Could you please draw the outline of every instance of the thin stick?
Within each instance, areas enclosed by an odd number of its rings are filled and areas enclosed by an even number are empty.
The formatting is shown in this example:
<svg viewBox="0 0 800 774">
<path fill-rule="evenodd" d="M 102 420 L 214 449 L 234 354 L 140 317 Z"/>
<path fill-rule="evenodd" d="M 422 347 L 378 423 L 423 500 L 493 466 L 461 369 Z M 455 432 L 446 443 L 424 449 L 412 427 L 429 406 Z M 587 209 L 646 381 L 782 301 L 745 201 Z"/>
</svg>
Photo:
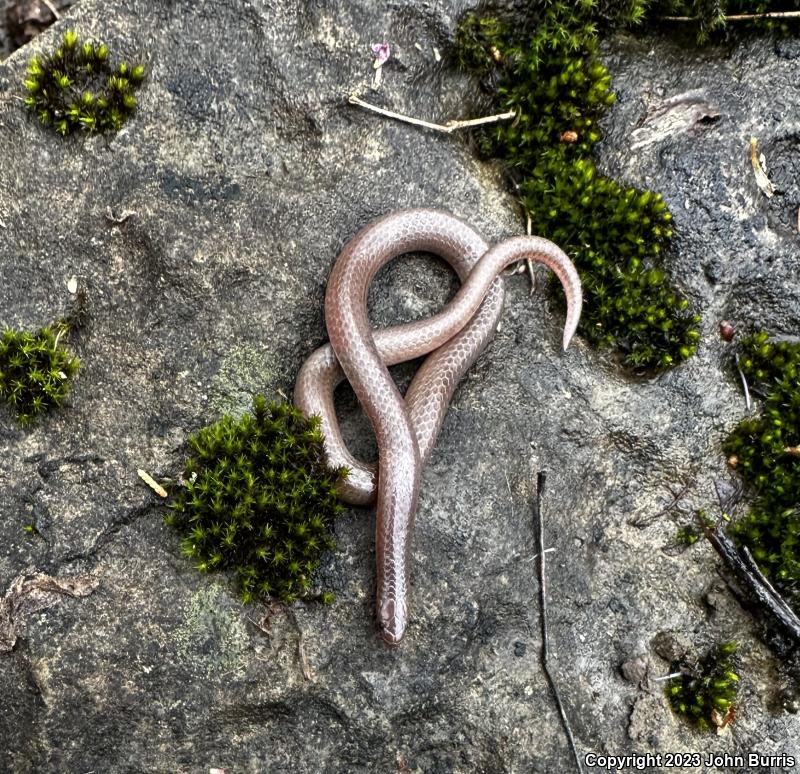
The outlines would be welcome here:
<svg viewBox="0 0 800 774">
<path fill-rule="evenodd" d="M 788 11 L 784 12 L 767 12 L 755 14 L 725 15 L 725 22 L 730 21 L 745 21 L 770 18 L 800 18 L 800 11 Z M 694 22 L 698 21 L 698 17 L 682 16 L 662 16 L 659 20 L 671 22 Z"/>
<path fill-rule="evenodd" d="M 677 493 L 673 490 L 669 490 L 673 499 L 667 505 L 654 515 L 647 516 L 637 519 L 632 519 L 629 523 L 630 525 L 640 529 L 652 526 L 655 522 L 675 508 L 676 508 L 690 489 L 690 484 L 686 483 Z"/>
<path fill-rule="evenodd" d="M 652 678 L 653 682 L 662 682 L 673 679 L 683 676 L 684 672 L 675 672 L 664 676 Z"/>
<path fill-rule="evenodd" d="M 793 630 L 796 636 L 800 635 L 800 620 L 794 611 L 761 571 L 753 558 L 751 553 L 747 547 L 743 546 L 741 553 L 746 564 L 753 576 L 766 588 L 768 592 L 775 601 L 778 608 L 789 622 L 794 626 Z"/>
<path fill-rule="evenodd" d="M 350 103 L 390 118 L 418 126 L 449 134 L 458 129 L 493 123 L 514 118 L 516 114 L 514 111 L 474 119 L 462 120 L 452 120 L 443 125 L 430 122 L 412 117 L 382 108 L 362 100 L 356 94 L 352 94 L 347 98 Z"/>
<path fill-rule="evenodd" d="M 538 569 L 539 583 L 540 618 L 542 640 L 541 651 L 541 663 L 548 683 L 555 700 L 562 724 L 570 746 L 579 774 L 583 774 L 583 769 L 574 737 L 569 721 L 554 680 L 549 670 L 548 633 L 545 570 L 545 558 L 546 550 L 544 546 L 542 504 L 546 479 L 546 471 L 539 471 L 537 475 L 537 481 L 535 505 L 537 529 L 536 528 L 539 553 Z"/>
<path fill-rule="evenodd" d="M 769 613 L 773 621 L 778 625 L 797 642 L 800 642 L 800 620 L 788 605 L 760 571 L 746 547 L 741 553 L 721 527 L 712 527 L 701 520 L 700 525 L 705 535 L 720 556 L 726 563 L 730 571 L 757 605 L 759 610 Z"/>
<path fill-rule="evenodd" d="M 749 412 L 752 407 L 752 403 L 748 384 L 745 376 L 740 366 L 739 355 L 735 354 L 735 365 L 740 376 L 743 387 L 744 394 L 746 402 L 746 408 Z"/>
<path fill-rule="evenodd" d="M 54 5 L 50 0 L 42 0 L 42 1 L 50 11 L 53 15 L 56 21 L 62 18 L 61 15 Z"/>
</svg>

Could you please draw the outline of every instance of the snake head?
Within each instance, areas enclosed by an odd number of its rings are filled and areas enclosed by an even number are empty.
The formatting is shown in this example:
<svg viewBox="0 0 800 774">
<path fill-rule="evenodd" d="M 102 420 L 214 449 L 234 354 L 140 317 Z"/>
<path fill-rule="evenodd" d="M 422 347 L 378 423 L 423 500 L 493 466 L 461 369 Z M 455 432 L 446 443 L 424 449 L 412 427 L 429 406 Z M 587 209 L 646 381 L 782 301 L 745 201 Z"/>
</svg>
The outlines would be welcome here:
<svg viewBox="0 0 800 774">
<path fill-rule="evenodd" d="M 399 600 L 390 598 L 384 601 L 380 607 L 378 613 L 378 617 L 382 638 L 388 645 L 395 645 L 399 644 L 405 632 L 407 624 L 407 605 L 403 602 Z"/>
</svg>

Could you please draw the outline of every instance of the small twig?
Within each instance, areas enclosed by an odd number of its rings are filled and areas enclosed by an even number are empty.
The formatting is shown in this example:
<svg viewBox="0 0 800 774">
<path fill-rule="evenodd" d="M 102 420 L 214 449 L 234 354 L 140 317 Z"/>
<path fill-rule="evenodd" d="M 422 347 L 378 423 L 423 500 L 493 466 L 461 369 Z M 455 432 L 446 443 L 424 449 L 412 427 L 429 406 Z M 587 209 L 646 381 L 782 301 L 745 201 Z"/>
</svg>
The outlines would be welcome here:
<svg viewBox="0 0 800 774">
<path fill-rule="evenodd" d="M 755 601 L 769 613 L 774 621 L 796 641 L 800 643 L 800 620 L 794 612 L 761 572 L 747 549 L 740 553 L 736 546 L 721 527 L 711 527 L 700 518 L 701 527 L 705 535 L 736 578 Z"/>
<path fill-rule="evenodd" d="M 505 476 L 506 482 L 511 504 L 511 517 L 513 522 L 514 514 L 514 499 L 512 490 L 509 478 L 506 471 Z"/>
<path fill-rule="evenodd" d="M 670 493 L 672 496 L 672 500 L 658 512 L 651 516 L 645 516 L 638 519 L 634 519 L 629 522 L 631 526 L 642 529 L 650 526 L 679 505 L 681 501 L 690 489 L 690 484 L 686 482 L 677 493 L 670 488 Z"/>
<path fill-rule="evenodd" d="M 800 11 L 788 11 L 784 12 L 768 12 L 752 14 L 725 15 L 725 21 L 746 21 L 773 18 L 800 18 Z M 659 20 L 670 22 L 695 22 L 700 20 L 696 17 L 684 16 L 662 16 Z"/>
<path fill-rule="evenodd" d="M 797 631 L 800 632 L 800 621 L 794 611 L 761 571 L 752 556 L 748 548 L 744 546 L 741 551 L 744 562 L 752 574 L 767 590 L 775 601 L 778 608 L 782 610 L 788 620 L 793 622 L 797 627 Z"/>
<path fill-rule="evenodd" d="M 49 0 L 41 0 L 44 4 L 50 11 L 53 15 L 55 20 L 57 21 L 61 19 L 61 15 L 53 3 Z"/>
<path fill-rule="evenodd" d="M 376 106 L 361 99 L 356 94 L 352 94 L 347 98 L 350 103 L 390 118 L 448 134 L 459 129 L 493 123 L 513 118 L 517 114 L 513 111 L 475 119 L 459 120 L 452 120 L 444 124 L 438 124 L 415 118 Z"/>
<path fill-rule="evenodd" d="M 680 672 L 675 672 L 664 676 L 653 678 L 652 679 L 653 682 L 662 682 L 673 679 L 683 676 L 684 673 L 679 671 Z"/>
<path fill-rule="evenodd" d="M 740 366 L 739 356 L 738 353 L 734 355 L 735 360 L 735 364 L 741 380 L 743 387 L 744 394 L 746 402 L 746 408 L 749 412 L 752 407 L 752 403 L 748 384 L 745 376 Z"/>
<path fill-rule="evenodd" d="M 541 650 L 541 663 L 549 686 L 554 697 L 564 730 L 568 740 L 579 774 L 583 774 L 583 769 L 580 757 L 571 727 L 564 707 L 555 683 L 549 669 L 548 634 L 546 591 L 545 557 L 542 503 L 546 479 L 546 471 L 538 471 L 537 478 L 535 506 L 539 555 L 538 569 L 539 581 L 540 619 L 542 641 Z"/>
</svg>

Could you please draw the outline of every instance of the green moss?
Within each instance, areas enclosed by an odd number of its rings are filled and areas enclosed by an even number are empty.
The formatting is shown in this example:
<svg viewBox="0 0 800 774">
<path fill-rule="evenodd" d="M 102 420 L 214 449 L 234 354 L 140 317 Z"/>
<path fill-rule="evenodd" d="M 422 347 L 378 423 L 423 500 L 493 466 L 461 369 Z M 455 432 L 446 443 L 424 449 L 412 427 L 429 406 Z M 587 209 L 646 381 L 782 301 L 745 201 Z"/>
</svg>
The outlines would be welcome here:
<svg viewBox="0 0 800 774">
<path fill-rule="evenodd" d="M 661 268 L 661 258 L 672 237 L 672 218 L 660 194 L 623 186 L 599 173 L 590 153 L 600 138 L 598 121 L 614 100 L 608 72 L 597 56 L 597 23 L 628 23 L 640 19 L 646 6 L 639 1 L 602 7 L 594 0 L 578 2 L 546 2 L 522 21 L 496 14 L 467 13 L 459 25 L 455 50 L 457 64 L 478 77 L 494 111 L 516 111 L 516 118 L 479 131 L 478 142 L 483 155 L 503 160 L 535 233 L 553 240 L 568 253 L 579 270 L 584 288 L 584 307 L 580 332 L 601 347 L 615 347 L 633 368 L 666 368 L 694 355 L 700 335 L 697 326 L 700 319 Z"/>
<path fill-rule="evenodd" d="M 679 545 L 690 546 L 697 542 L 700 536 L 697 530 L 691 526 L 684 526 L 677 531 L 675 539 Z"/>
<path fill-rule="evenodd" d="M 75 31 L 66 31 L 59 46 L 53 53 L 31 58 L 24 83 L 28 95 L 24 102 L 43 124 L 50 126 L 64 136 L 73 131 L 102 132 L 108 130 L 118 130 L 136 109 L 137 101 L 134 91 L 143 83 L 145 72 L 143 65 L 132 65 L 124 61 L 112 65 L 108 45 L 91 41 L 80 41 Z"/>
<path fill-rule="evenodd" d="M 797 599 L 800 581 L 800 343 L 785 341 L 770 341 L 769 335 L 762 331 L 743 340 L 740 345 L 740 366 L 753 392 L 764 396 L 761 414 L 742 421 L 725 442 L 724 448 L 731 462 L 756 496 L 749 514 L 732 525 L 731 533 L 740 544 L 747 546 L 763 572 L 785 593 Z"/>
<path fill-rule="evenodd" d="M 61 339 L 69 331 L 66 324 L 60 323 L 52 328 L 46 327 L 36 333 L 6 329 L 0 336 L 0 399 L 9 405 L 21 424 L 28 425 L 43 413 L 61 404 L 68 393 L 71 379 L 78 371 L 80 361 L 61 345 Z"/>
<path fill-rule="evenodd" d="M 298 409 L 284 403 L 267 403 L 261 395 L 254 397 L 253 412 L 236 420 L 228 415 L 190 438 L 191 455 L 185 470 L 186 485 L 177 496 L 167 521 L 184 533 L 183 552 L 197 561 L 199 571 L 232 570 L 243 599 L 249 602 L 259 596 L 274 597 L 289 602 L 308 593 L 312 575 L 324 550 L 335 547 L 330 531 L 334 517 L 343 511 L 336 488 L 347 472 L 343 469 L 328 470 L 318 418 L 306 419 Z"/>
<path fill-rule="evenodd" d="M 735 708 L 740 679 L 734 663 L 734 657 L 738 647 L 735 642 L 728 642 L 714 647 L 695 667 L 684 664 L 672 664 L 672 671 L 680 670 L 682 674 L 668 683 L 665 692 L 673 711 L 701 729 L 705 730 L 726 725 L 729 723 Z"/>
</svg>

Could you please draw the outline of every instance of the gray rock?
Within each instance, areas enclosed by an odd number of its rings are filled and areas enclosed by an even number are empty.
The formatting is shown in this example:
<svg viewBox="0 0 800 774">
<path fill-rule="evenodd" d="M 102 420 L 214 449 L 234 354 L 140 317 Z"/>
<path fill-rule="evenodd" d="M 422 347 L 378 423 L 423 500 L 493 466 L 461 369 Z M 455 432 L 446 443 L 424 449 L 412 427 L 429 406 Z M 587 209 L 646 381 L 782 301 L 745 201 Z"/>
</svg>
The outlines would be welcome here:
<svg viewBox="0 0 800 774">
<path fill-rule="evenodd" d="M 637 686 L 641 686 L 647 679 L 650 666 L 648 659 L 643 656 L 638 656 L 627 659 L 620 666 L 620 674 L 629 682 Z"/>
<path fill-rule="evenodd" d="M 675 662 L 688 661 L 692 663 L 697 661 L 697 656 L 696 649 L 692 641 L 687 635 L 680 632 L 668 632 L 664 631 L 657 634 L 653 639 L 651 643 L 652 648 L 655 653 L 667 662 L 671 663 Z"/>
<path fill-rule="evenodd" d="M 677 530 L 672 510 L 653 520 L 686 481 L 685 508 L 714 507 L 713 481 L 728 475 L 719 442 L 746 412 L 716 327 L 719 319 L 795 334 L 800 302 L 798 277 L 796 155 L 799 62 L 767 38 L 696 52 L 664 39 L 615 38 L 604 47 L 619 95 L 599 156 L 603 168 L 628 183 L 660 189 L 675 214 L 678 236 L 670 264 L 680 284 L 704 314 L 704 339 L 697 358 L 651 382 L 632 381 L 579 340 L 566 355 L 559 352 L 561 318 L 541 292 L 529 297 L 525 277 L 510 278 L 503 330 L 459 390 L 424 478 L 414 546 L 412 623 L 405 644 L 393 651 L 379 645 L 374 630 L 374 516 L 354 510 L 337 523 L 338 547 L 319 575 L 338 595 L 333 607 L 297 606 L 292 615 L 239 604 L 227 579 L 200 576 L 179 553 L 177 536 L 162 524 L 162 506 L 135 473 L 142 467 L 158 478 L 180 473 L 187 436 L 226 410 L 243 410 L 252 391 L 290 391 L 298 366 L 325 337 L 321 305 L 327 274 L 341 246 L 370 219 L 401 206 L 435 206 L 455 211 L 495 241 L 523 228 L 498 172 L 474 158 L 465 142 L 380 118 L 345 103 L 353 90 L 396 110 L 438 121 L 465 115 L 465 81 L 434 61 L 464 4 L 457 2 L 188 2 L 83 0 L 65 21 L 0 66 L 0 323 L 35 328 L 69 309 L 68 278 L 75 274 L 89 294 L 89 320 L 73 346 L 84 362 L 66 407 L 26 431 L 0 410 L 0 591 L 30 567 L 56 578 L 89 573 L 100 585 L 86 598 L 61 598 L 29 615 L 13 651 L 0 657 L 0 770 L 14 772 L 201 772 L 217 766 L 233 772 L 554 772 L 567 770 L 567 749 L 541 668 L 531 507 L 531 471 L 550 472 L 545 509 L 553 669 L 582 751 L 714 750 L 798 753 L 799 717 L 767 710 L 770 656 L 748 614 L 734 605 L 721 622 L 709 622 L 701 599 L 718 562 L 704 542 L 674 557 L 661 552 Z M 26 59 L 70 25 L 146 62 L 149 72 L 138 115 L 116 136 L 59 138 L 32 122 L 18 99 Z M 735 733 L 699 740 L 654 693 L 628 722 L 639 692 L 616 671 L 628 654 L 642 654 L 659 631 L 676 631 L 703 642 L 734 637 L 744 642 L 745 707 Z M 455 286 L 442 267 L 420 257 L 390 266 L 377 277 L 371 300 L 376 325 L 436 311 Z M 631 152 L 631 132 L 650 107 L 701 87 L 721 116 Z M 747 154 L 754 133 L 782 194 L 767 201 L 755 185 Z M 375 448 L 350 396 L 342 396 L 343 425 L 361 454 Z M 371 44 L 387 38 L 394 47 L 379 93 L 371 93 Z M 107 209 L 137 213 L 121 225 L 106 219 Z"/>
</svg>

